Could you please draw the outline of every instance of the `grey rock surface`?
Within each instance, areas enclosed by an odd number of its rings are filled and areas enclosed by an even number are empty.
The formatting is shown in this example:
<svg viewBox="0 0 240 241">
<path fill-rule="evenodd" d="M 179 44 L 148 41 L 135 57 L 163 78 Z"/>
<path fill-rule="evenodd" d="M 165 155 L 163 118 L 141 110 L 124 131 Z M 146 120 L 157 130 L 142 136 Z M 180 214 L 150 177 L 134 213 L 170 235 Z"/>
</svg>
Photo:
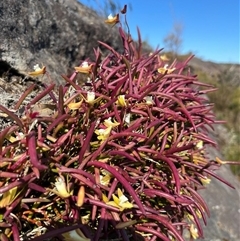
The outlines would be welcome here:
<svg viewBox="0 0 240 241">
<path fill-rule="evenodd" d="M 225 184 L 214 178 L 213 177 L 211 182 L 206 189 L 199 191 L 201 195 L 204 199 L 208 205 L 210 212 L 210 217 L 208 220 L 207 226 L 204 226 L 204 239 L 200 239 L 198 240 L 213 241 L 240 241 L 240 183 L 237 179 L 232 173 L 228 165 L 223 165 L 216 172 L 217 175 L 225 180 L 232 185 L 235 189 L 231 188 Z M 211 136 L 213 140 L 220 141 L 224 138 L 225 140 L 230 138 L 229 134 L 224 126 L 220 125 L 216 125 L 214 132 L 210 131 L 209 135 Z M 209 158 L 213 160 L 217 157 L 224 161 L 224 157 L 223 157 L 218 149 L 209 146 L 208 152 L 209 154 Z"/>
<path fill-rule="evenodd" d="M 230 188 L 224 184 L 215 179 L 213 179 L 207 189 L 201 191 L 201 195 L 206 201 L 209 207 L 210 211 L 210 217 L 206 227 L 204 227 L 204 239 L 200 239 L 198 240 L 215 241 L 240 241 L 240 194 L 239 183 L 233 175 L 227 166 L 224 166 L 216 173 L 220 176 L 224 178 L 236 188 L 235 190 Z"/>
<path fill-rule="evenodd" d="M 121 48 L 121 42 L 116 29 L 105 25 L 104 20 L 100 18 L 91 10 L 74 0 L 41 0 L 37 1 L 27 0 L 2 0 L 0 3 L 0 61 L 4 62 L 6 67 L 13 68 L 12 76 L 7 79 L 16 82 L 23 81 L 25 72 L 31 71 L 36 63 L 46 65 L 54 80 L 58 83 L 62 81 L 60 74 L 66 73 L 71 68 L 77 65 L 88 56 L 93 57 L 93 48 L 98 46 L 97 40 L 105 41 L 116 49 Z M 204 190 L 201 193 L 210 208 L 211 216 L 208 220 L 208 226 L 204 228 L 205 241 L 236 241 L 240 240 L 240 184 L 232 174 L 227 166 L 223 166 L 217 173 L 237 188 L 234 190 L 217 180 L 212 180 L 211 184 Z M 221 157 L 220 152 L 213 148 L 209 148 L 209 154 L 212 160 L 217 156 Z M 12 82 L 5 84 L 0 82 L 0 94 L 4 94 L 1 89 L 7 90 Z M 14 100 L 14 90 L 5 91 L 7 96 L 11 93 Z M 220 129 L 217 129 L 217 134 L 224 132 Z M 0 81 L 4 81 L 3 75 Z M 218 138 L 214 134 L 213 138 Z M 0 74 L 5 74 L 7 70 L 5 72 Z"/>
<path fill-rule="evenodd" d="M 117 49 L 121 46 L 121 40 L 117 34 L 117 29 L 105 24 L 103 19 L 96 15 L 96 13 L 75 0 L 43 0 L 39 1 L 25 0 L 5 0 L 0 2 L 0 27 L 1 31 L 0 38 L 0 59 L 7 62 L 12 67 L 22 72 L 32 71 L 35 64 L 47 66 L 47 68 L 56 82 L 58 83 L 62 81 L 60 74 L 64 74 L 73 67 L 79 65 L 80 61 L 88 57 L 93 57 L 93 48 L 99 47 L 98 40 L 109 43 Z"/>
</svg>

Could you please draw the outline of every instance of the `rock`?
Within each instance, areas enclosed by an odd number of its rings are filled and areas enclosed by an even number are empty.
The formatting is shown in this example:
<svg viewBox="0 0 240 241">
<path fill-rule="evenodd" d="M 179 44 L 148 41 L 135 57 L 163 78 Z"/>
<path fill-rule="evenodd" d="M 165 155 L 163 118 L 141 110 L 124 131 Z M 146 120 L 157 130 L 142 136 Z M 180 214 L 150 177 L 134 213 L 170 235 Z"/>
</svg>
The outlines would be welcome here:
<svg viewBox="0 0 240 241">
<path fill-rule="evenodd" d="M 240 229 L 239 231 L 240 223 L 240 184 L 238 179 L 234 176 L 230 170 L 229 166 L 224 165 L 215 173 L 236 188 L 234 189 L 230 188 L 230 187 L 216 179 L 212 178 L 211 182 L 206 189 L 199 191 L 201 195 L 204 199 L 209 207 L 210 213 L 210 217 L 208 220 L 207 226 L 204 227 L 204 235 L 205 239 L 200 239 L 198 240 L 215 241 L 240 241 Z M 228 138 L 228 134 L 225 127 L 221 125 L 216 125 L 214 132 L 210 131 L 210 135 L 213 140 L 220 141 L 224 138 Z M 217 156 L 222 160 L 224 160 L 219 150 L 210 146 L 208 150 L 210 160 L 214 160 Z"/>
<path fill-rule="evenodd" d="M 200 239 L 198 240 L 215 241 L 240 241 L 240 232 L 239 228 L 240 222 L 240 194 L 239 183 L 233 175 L 227 166 L 223 166 L 217 173 L 218 175 L 222 177 L 234 186 L 237 189 L 232 189 L 227 186 L 219 181 L 215 179 L 213 179 L 209 186 L 204 190 L 200 192 L 202 196 L 208 205 L 210 212 L 210 217 L 208 220 L 207 226 L 204 227 L 204 235 L 205 239 Z"/>
<path fill-rule="evenodd" d="M 117 33 L 117 29 L 105 24 L 103 19 L 99 17 L 96 13 L 75 0 L 70 0 L 66 1 L 60 0 L 43 0 L 39 1 L 23 0 L 9 0 L 0 2 L 0 27 L 1 31 L 0 40 L 0 59 L 7 62 L 11 67 L 16 69 L 21 72 L 25 72 L 32 71 L 35 64 L 47 66 L 47 68 L 55 82 L 59 83 L 63 82 L 60 74 L 64 74 L 75 66 L 79 65 L 81 60 L 89 57 L 93 57 L 93 48 L 99 47 L 98 40 L 103 41 L 111 45 L 118 50 L 121 45 L 121 39 Z"/>
</svg>

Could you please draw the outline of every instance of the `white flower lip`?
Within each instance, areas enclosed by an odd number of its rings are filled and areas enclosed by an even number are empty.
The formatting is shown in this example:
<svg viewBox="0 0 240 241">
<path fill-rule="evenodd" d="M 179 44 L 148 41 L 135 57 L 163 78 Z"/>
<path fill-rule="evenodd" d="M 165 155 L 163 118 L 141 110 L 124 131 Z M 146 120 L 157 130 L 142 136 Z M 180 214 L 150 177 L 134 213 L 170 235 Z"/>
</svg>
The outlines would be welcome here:
<svg viewBox="0 0 240 241">
<path fill-rule="evenodd" d="M 129 125 L 131 121 L 130 118 L 131 120 L 131 114 L 129 113 L 128 112 L 125 116 L 124 121 Z"/>
<path fill-rule="evenodd" d="M 108 18 L 109 20 L 113 19 L 113 15 L 111 14 L 109 14 Z"/>
<path fill-rule="evenodd" d="M 90 103 L 94 102 L 95 98 L 95 92 L 91 91 L 87 92 L 87 101 Z"/>
<path fill-rule="evenodd" d="M 81 65 L 81 67 L 89 67 L 89 65 L 87 61 L 84 61 Z"/>
<path fill-rule="evenodd" d="M 41 69 L 40 67 L 39 64 L 36 64 L 37 65 L 34 65 L 33 69 L 36 71 L 42 70 Z"/>
</svg>

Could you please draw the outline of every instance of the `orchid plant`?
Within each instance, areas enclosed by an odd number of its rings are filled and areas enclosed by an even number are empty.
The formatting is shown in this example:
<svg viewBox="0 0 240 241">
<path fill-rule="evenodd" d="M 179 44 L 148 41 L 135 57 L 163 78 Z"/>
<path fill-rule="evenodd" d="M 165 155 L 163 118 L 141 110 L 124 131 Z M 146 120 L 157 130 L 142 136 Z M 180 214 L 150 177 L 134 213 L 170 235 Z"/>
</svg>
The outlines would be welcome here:
<svg viewBox="0 0 240 241">
<path fill-rule="evenodd" d="M 108 17 L 106 24 L 119 24 L 119 33 L 123 43 L 123 52 L 119 53 L 106 43 L 98 42 L 101 46 L 109 50 L 108 56 L 101 56 L 100 49 L 95 49 L 95 61 L 82 61 L 71 77 L 62 76 L 66 83 L 57 87 L 58 91 L 54 91 L 55 84 L 46 85 L 44 90 L 24 106 L 25 112 L 20 116 L 2 106 L 0 108 L 12 121 L 12 125 L 0 131 L 0 241 L 41 240 L 90 241 L 106 240 L 185 241 L 184 231 L 189 231 L 189 239 L 195 239 L 203 236 L 201 220 L 205 223 L 209 212 L 207 205 L 197 191 L 205 187 L 213 177 L 232 187 L 229 183 L 216 175 L 214 170 L 225 163 L 219 159 L 209 160 L 206 154 L 206 146 L 216 144 L 208 135 L 208 131 L 216 122 L 212 108 L 203 94 L 214 90 L 211 86 L 200 82 L 187 68 L 192 56 L 181 62 L 170 63 L 167 57 L 161 54 L 161 48 L 150 54 L 142 53 L 140 32 L 138 43 L 134 43 L 129 32 L 124 33 L 118 15 L 126 13 L 126 5 L 120 14 Z M 39 103 L 47 94 L 51 97 L 52 113 L 33 111 L 33 107 Z M 15 105 L 16 111 L 21 105 L 34 88 L 30 86 Z M 85 74 L 89 80 L 81 86 L 75 82 L 78 73 Z M 46 67 L 37 67 L 30 75 L 49 75 Z"/>
</svg>

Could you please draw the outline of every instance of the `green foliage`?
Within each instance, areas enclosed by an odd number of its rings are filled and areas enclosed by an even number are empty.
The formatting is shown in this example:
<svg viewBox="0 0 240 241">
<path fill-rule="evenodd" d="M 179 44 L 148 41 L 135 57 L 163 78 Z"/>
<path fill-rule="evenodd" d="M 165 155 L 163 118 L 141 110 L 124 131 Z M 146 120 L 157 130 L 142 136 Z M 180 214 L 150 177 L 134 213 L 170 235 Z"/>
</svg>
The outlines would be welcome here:
<svg viewBox="0 0 240 241">
<path fill-rule="evenodd" d="M 240 129 L 239 125 L 240 121 L 240 90 L 239 81 L 236 72 L 237 70 L 233 71 L 230 66 L 226 66 L 224 70 L 220 71 L 222 72 L 216 76 L 210 76 L 206 73 L 202 71 L 194 70 L 198 74 L 198 78 L 207 83 L 212 85 L 217 88 L 217 92 L 208 93 L 211 102 L 214 103 L 214 111 L 218 119 L 226 121 L 225 125 L 229 131 L 228 136 L 224 139 L 219 141 L 220 147 L 223 154 L 226 160 L 231 161 L 240 161 Z M 240 176 L 240 169 L 239 165 L 235 166 L 230 166 L 234 174 Z"/>
</svg>

